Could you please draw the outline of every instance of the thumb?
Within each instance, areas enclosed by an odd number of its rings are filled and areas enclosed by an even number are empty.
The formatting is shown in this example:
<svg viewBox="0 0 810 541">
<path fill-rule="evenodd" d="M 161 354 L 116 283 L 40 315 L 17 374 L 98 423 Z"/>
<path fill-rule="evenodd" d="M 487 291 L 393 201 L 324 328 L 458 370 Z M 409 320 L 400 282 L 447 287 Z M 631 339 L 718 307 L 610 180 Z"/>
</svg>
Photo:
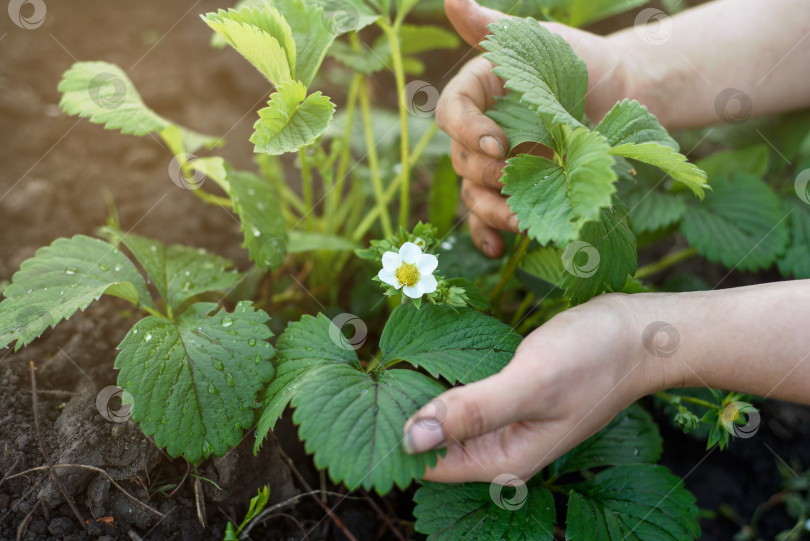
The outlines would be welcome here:
<svg viewBox="0 0 810 541">
<path fill-rule="evenodd" d="M 414 414 L 406 424 L 404 430 L 403 447 L 408 454 L 419 453 L 444 446 L 452 442 L 459 442 L 482 435 L 520 419 L 521 400 L 515 394 L 519 392 L 505 373 L 500 373 L 483 380 L 461 387 L 453 388 L 434 399 Z"/>
<path fill-rule="evenodd" d="M 481 6 L 472 0 L 445 0 L 445 10 L 449 20 L 462 38 L 470 45 L 480 49 L 479 43 L 490 33 L 487 25 L 509 16 L 499 11 Z"/>
</svg>

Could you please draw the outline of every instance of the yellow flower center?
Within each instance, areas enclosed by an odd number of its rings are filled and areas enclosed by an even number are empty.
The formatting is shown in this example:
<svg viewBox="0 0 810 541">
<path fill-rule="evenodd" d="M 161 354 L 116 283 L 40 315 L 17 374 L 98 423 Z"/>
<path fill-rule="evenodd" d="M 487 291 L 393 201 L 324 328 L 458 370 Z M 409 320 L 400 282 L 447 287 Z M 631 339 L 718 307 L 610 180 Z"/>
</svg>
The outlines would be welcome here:
<svg viewBox="0 0 810 541">
<path fill-rule="evenodd" d="M 415 264 L 403 263 L 395 272 L 396 277 L 402 284 L 413 287 L 418 281 L 420 277 L 420 274 Z"/>
</svg>

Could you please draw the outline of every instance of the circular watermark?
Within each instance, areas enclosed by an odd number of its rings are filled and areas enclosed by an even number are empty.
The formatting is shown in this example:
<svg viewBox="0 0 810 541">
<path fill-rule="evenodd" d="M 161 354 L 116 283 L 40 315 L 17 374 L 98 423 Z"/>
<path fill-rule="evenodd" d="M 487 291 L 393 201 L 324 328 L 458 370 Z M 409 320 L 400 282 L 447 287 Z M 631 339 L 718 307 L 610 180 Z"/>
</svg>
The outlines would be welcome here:
<svg viewBox="0 0 810 541">
<path fill-rule="evenodd" d="M 207 168 L 204 161 L 200 160 L 195 162 L 193 167 L 186 167 L 185 169 L 192 171 L 191 177 L 187 177 L 184 171 L 184 166 L 197 159 L 197 156 L 192 154 L 187 154 L 174 156 L 170 162 L 168 169 L 169 176 L 174 184 L 183 189 L 191 190 L 195 190 L 201 187 L 206 180 Z"/>
<path fill-rule="evenodd" d="M 796 193 L 800 200 L 807 204 L 810 204 L 810 192 L 808 189 L 808 184 L 810 184 L 810 168 L 803 170 L 797 174 L 794 183 L 794 188 Z"/>
<path fill-rule="evenodd" d="M 589 278 L 595 274 L 599 266 L 600 260 L 600 256 L 597 249 L 587 242 L 576 240 L 567 244 L 562 253 L 561 258 L 564 269 L 571 275 L 581 278 Z M 578 257 L 581 253 L 585 259 L 583 262 L 583 257 Z"/>
<path fill-rule="evenodd" d="M 725 123 L 735 125 L 742 124 L 750 118 L 753 108 L 753 102 L 749 95 L 740 89 L 732 88 L 726 88 L 718 94 L 715 100 L 715 111 L 719 118 Z"/>
<path fill-rule="evenodd" d="M 403 92 L 402 98 L 408 111 L 415 116 L 422 118 L 426 118 L 434 115 L 440 98 L 440 91 L 426 81 L 416 80 L 407 84 Z"/>
<path fill-rule="evenodd" d="M 642 335 L 642 343 L 646 350 L 652 355 L 664 358 L 672 357 L 677 352 L 680 341 L 680 335 L 676 328 L 669 323 L 662 321 L 655 321 L 646 326 Z"/>
<path fill-rule="evenodd" d="M 758 410 L 750 403 L 739 401 L 735 401 L 726 405 L 721 413 L 721 420 L 724 427 L 729 434 L 745 439 L 753 437 L 758 431 L 761 421 L 761 416 Z"/>
<path fill-rule="evenodd" d="M 132 405 L 134 401 L 132 395 L 120 386 L 112 385 L 106 387 L 99 392 L 96 398 L 96 406 L 102 417 L 108 421 L 119 423 L 123 423 L 130 419 Z"/>
<path fill-rule="evenodd" d="M 355 7 L 347 2 L 339 0 L 331 0 L 323 7 L 322 21 L 327 30 L 336 35 L 341 35 L 357 29 L 359 22 L 359 13 Z"/>
<path fill-rule="evenodd" d="M 435 398 L 419 410 L 417 418 L 414 423 L 429 430 L 442 430 L 441 426 L 447 417 L 447 408 L 445 404 L 441 399 Z"/>
<path fill-rule="evenodd" d="M 367 327 L 364 321 L 356 315 L 349 313 L 341 313 L 332 319 L 332 326 L 329 327 L 329 332 L 330 338 L 335 344 L 344 349 L 349 349 L 356 350 L 363 346 L 366 340 L 367 334 Z M 350 337 L 346 337 L 343 333 L 343 329 L 347 324 L 353 328 L 353 333 Z"/>
<path fill-rule="evenodd" d="M 525 505 L 528 495 L 528 489 L 525 483 L 517 476 L 507 473 L 496 476 L 491 482 L 489 491 L 490 497 L 495 504 L 502 509 L 509 511 L 514 511 L 520 509 Z M 513 487 L 515 492 L 512 497 L 505 497 L 504 490 L 507 487 Z"/>
<path fill-rule="evenodd" d="M 104 109 L 111 110 L 117 109 L 126 99 L 127 89 L 127 85 L 121 77 L 115 74 L 107 72 L 102 72 L 93 77 L 88 86 L 88 93 L 91 100 L 98 106 Z"/>
<path fill-rule="evenodd" d="M 660 45 L 666 42 L 670 38 L 672 31 L 672 22 L 669 16 L 665 12 L 655 8 L 647 8 L 640 11 L 637 15 L 634 21 L 634 29 L 638 37 L 644 42 L 651 45 Z"/>
<path fill-rule="evenodd" d="M 44 22 L 46 14 L 46 6 L 43 0 L 10 0 L 8 6 L 8 13 L 12 22 L 19 27 L 24 29 L 31 30 L 39 28 Z"/>
</svg>

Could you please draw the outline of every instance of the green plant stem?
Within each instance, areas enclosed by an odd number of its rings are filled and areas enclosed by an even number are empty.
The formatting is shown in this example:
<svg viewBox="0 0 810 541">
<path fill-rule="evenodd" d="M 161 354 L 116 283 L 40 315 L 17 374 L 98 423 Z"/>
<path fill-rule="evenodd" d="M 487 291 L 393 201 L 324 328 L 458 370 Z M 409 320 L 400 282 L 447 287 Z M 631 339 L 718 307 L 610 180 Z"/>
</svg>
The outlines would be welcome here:
<svg viewBox="0 0 810 541">
<path fill-rule="evenodd" d="M 170 318 L 156 310 L 151 308 L 147 306 L 140 306 L 141 310 L 142 309 L 151 315 L 158 317 L 162 319 L 166 319 L 171 320 L 171 318 Z"/>
<path fill-rule="evenodd" d="M 410 156 L 410 167 L 413 167 L 420 158 L 429 143 L 438 131 L 438 126 L 434 123 L 430 127 L 423 135 L 414 148 Z M 379 214 L 379 209 L 375 206 L 368 213 L 355 230 L 352 239 L 355 242 L 359 242 L 372 226 Z M 402 181 L 402 175 L 400 172 L 386 189 L 384 196 L 384 200 L 387 204 L 393 197 Z"/>
<path fill-rule="evenodd" d="M 511 255 L 501 276 L 501 278 L 489 296 L 494 308 L 496 305 L 496 301 L 499 299 L 506 284 L 513 275 L 530 242 L 530 238 L 525 235 Z M 522 234 L 517 237 L 520 238 Z"/>
<path fill-rule="evenodd" d="M 363 122 L 371 178 L 376 200 L 376 204 L 385 236 L 391 235 L 393 230 L 384 195 L 381 177 L 380 176 L 378 158 L 374 137 L 369 98 L 364 76 L 361 76 L 361 83 L 358 94 Z"/>
<path fill-rule="evenodd" d="M 528 293 L 521 302 L 510 323 L 510 326 L 515 327 L 520 323 L 523 317 L 529 309 L 536 296 L 532 293 Z"/>
<path fill-rule="evenodd" d="M 349 159 L 351 156 L 351 138 L 357 99 L 358 89 L 363 79 L 362 74 L 355 74 L 352 80 L 348 93 L 345 118 L 346 122 L 341 141 L 341 151 L 338 162 L 335 179 L 335 183 L 331 190 L 327 190 L 326 218 L 327 226 L 327 232 L 331 233 L 335 233 L 335 213 L 340 204 L 342 197 L 343 187 L 347 173 Z"/>
<path fill-rule="evenodd" d="M 683 402 L 688 402 L 712 409 L 719 409 L 722 407 L 698 398 L 687 396 L 668 393 L 661 391 L 654 394 L 656 396 L 674 405 L 676 400 Z"/>
<path fill-rule="evenodd" d="M 190 191 L 192 191 L 198 198 L 207 203 L 222 206 L 229 208 L 233 208 L 233 202 L 229 198 L 217 196 L 211 194 L 201 189 L 194 189 Z"/>
<path fill-rule="evenodd" d="M 312 178 L 306 147 L 299 148 L 299 159 L 301 168 L 302 184 L 303 188 L 304 204 L 306 208 L 305 218 L 308 231 L 314 231 L 313 227 L 314 223 L 314 204 Z"/>
<path fill-rule="evenodd" d="M 383 22 L 382 26 L 388 38 L 391 50 L 398 100 L 401 126 L 400 145 L 400 156 L 402 183 L 400 189 L 400 208 L 399 225 L 407 228 L 408 224 L 410 185 L 410 174 L 408 114 L 405 91 L 405 78 L 402 53 L 401 53 L 399 33 L 401 19 L 398 18 L 393 26 Z"/>
<path fill-rule="evenodd" d="M 657 261 L 644 266 L 638 269 L 634 277 L 635 279 L 640 280 L 664 270 L 697 254 L 697 250 L 692 247 L 687 247 L 666 256 Z"/>
</svg>

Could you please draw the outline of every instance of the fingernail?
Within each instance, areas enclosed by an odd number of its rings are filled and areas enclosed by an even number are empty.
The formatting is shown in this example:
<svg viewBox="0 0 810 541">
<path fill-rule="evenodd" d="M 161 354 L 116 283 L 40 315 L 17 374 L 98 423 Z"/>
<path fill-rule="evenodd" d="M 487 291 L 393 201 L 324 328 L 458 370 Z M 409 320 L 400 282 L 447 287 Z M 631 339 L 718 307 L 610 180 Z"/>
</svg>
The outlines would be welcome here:
<svg viewBox="0 0 810 541">
<path fill-rule="evenodd" d="M 508 224 L 507 224 L 511 230 L 516 232 L 519 231 L 519 224 L 518 220 L 516 216 L 511 216 L 508 220 Z"/>
<path fill-rule="evenodd" d="M 435 419 L 421 419 L 413 423 L 405 436 L 402 445 L 407 454 L 415 454 L 425 452 L 440 446 L 444 441 L 444 435 L 440 423 Z"/>
<path fill-rule="evenodd" d="M 492 257 L 492 252 L 489 244 L 487 241 L 483 241 L 481 247 L 482 250 L 487 256 Z"/>
<path fill-rule="evenodd" d="M 479 147 L 481 151 L 490 156 L 497 159 L 504 159 L 506 155 L 504 148 L 500 141 L 496 138 L 490 135 L 485 135 L 479 138 Z"/>
</svg>

